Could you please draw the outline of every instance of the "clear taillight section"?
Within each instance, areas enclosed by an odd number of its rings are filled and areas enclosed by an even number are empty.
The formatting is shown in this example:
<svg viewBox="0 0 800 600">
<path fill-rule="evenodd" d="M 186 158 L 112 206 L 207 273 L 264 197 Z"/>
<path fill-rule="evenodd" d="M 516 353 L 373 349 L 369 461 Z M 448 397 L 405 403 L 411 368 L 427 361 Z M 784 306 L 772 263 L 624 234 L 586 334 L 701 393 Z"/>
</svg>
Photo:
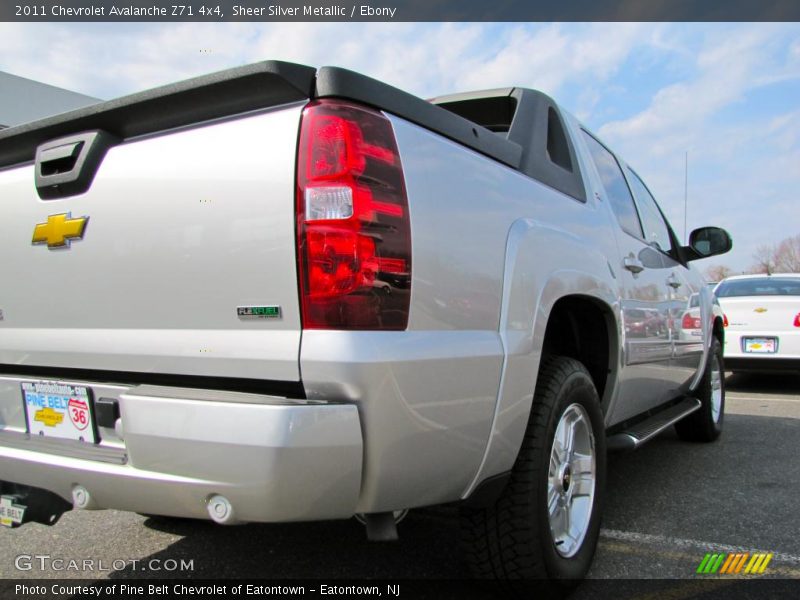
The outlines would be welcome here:
<svg viewBox="0 0 800 600">
<path fill-rule="evenodd" d="M 407 326 L 410 297 L 411 247 L 408 207 L 402 167 L 391 123 L 385 116 L 375 110 L 338 100 L 321 100 L 310 103 L 303 111 L 299 144 L 297 170 L 297 238 L 303 327 L 314 329 L 402 330 Z"/>
</svg>

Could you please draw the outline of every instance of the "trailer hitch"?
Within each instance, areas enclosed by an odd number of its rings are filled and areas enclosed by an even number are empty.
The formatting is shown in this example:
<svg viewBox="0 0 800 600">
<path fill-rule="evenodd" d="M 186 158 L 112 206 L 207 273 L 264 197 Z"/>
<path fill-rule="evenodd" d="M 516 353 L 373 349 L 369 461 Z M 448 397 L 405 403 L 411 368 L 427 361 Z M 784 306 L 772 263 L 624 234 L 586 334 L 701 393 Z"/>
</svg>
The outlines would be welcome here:
<svg viewBox="0 0 800 600">
<path fill-rule="evenodd" d="M 18 527 L 29 522 L 34 522 L 46 525 L 54 525 L 64 513 L 72 509 L 72 504 L 56 494 L 39 488 L 4 481 L 0 481 L 0 525 L 11 527 Z"/>
</svg>

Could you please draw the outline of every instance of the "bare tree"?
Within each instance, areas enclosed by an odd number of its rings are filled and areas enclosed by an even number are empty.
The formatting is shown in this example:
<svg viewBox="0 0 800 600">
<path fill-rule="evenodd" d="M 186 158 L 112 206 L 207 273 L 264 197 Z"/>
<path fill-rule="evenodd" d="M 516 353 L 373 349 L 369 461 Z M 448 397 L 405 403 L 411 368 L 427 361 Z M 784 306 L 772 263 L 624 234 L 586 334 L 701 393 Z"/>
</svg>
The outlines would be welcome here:
<svg viewBox="0 0 800 600">
<path fill-rule="evenodd" d="M 707 281 L 712 282 L 718 282 L 730 276 L 733 272 L 728 266 L 724 265 L 712 265 L 705 270 L 705 276 Z"/>
<path fill-rule="evenodd" d="M 758 274 L 763 273 L 768 275 L 775 272 L 776 262 L 776 246 L 760 245 L 753 254 L 753 258 L 756 262 L 750 267 L 749 272 Z"/>
<path fill-rule="evenodd" d="M 790 273 L 795 273 L 800 272 L 800 235 L 784 239 L 778 245 L 774 254 L 776 271 Z"/>
</svg>

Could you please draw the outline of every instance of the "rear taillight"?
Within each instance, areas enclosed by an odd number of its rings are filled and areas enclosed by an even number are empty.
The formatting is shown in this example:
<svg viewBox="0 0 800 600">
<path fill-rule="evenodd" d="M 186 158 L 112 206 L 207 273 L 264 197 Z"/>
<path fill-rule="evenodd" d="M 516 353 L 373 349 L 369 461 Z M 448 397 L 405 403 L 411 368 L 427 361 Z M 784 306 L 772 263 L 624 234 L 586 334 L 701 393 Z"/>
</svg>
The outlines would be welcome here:
<svg viewBox="0 0 800 600">
<path fill-rule="evenodd" d="M 723 327 L 727 327 L 729 326 L 729 322 L 726 314 L 723 313 Z"/>
<path fill-rule="evenodd" d="M 407 327 L 410 298 L 411 248 L 408 206 L 401 163 L 391 123 L 384 115 L 372 109 L 336 100 L 321 100 L 310 103 L 303 111 L 299 143 L 297 170 L 297 238 L 303 328 L 329 329 L 403 330 Z"/>
<path fill-rule="evenodd" d="M 800 313 L 798 313 L 795 317 L 794 320 L 794 324 L 793 322 L 794 327 L 800 327 Z"/>
<path fill-rule="evenodd" d="M 681 329 L 700 329 L 702 326 L 701 318 L 697 317 L 693 317 L 687 313 L 682 317 Z"/>
</svg>

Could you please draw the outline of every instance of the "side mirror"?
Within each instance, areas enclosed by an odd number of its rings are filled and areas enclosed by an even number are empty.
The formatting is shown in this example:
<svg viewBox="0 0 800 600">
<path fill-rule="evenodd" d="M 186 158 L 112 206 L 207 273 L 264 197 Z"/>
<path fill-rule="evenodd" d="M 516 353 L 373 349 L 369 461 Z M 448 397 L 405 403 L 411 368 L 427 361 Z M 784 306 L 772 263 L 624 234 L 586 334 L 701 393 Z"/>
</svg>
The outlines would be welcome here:
<svg viewBox="0 0 800 600">
<path fill-rule="evenodd" d="M 688 260 L 696 260 L 726 253 L 732 248 L 732 238 L 726 230 L 716 227 L 703 227 L 694 230 L 691 232 L 688 246 L 684 247 Z"/>
</svg>

